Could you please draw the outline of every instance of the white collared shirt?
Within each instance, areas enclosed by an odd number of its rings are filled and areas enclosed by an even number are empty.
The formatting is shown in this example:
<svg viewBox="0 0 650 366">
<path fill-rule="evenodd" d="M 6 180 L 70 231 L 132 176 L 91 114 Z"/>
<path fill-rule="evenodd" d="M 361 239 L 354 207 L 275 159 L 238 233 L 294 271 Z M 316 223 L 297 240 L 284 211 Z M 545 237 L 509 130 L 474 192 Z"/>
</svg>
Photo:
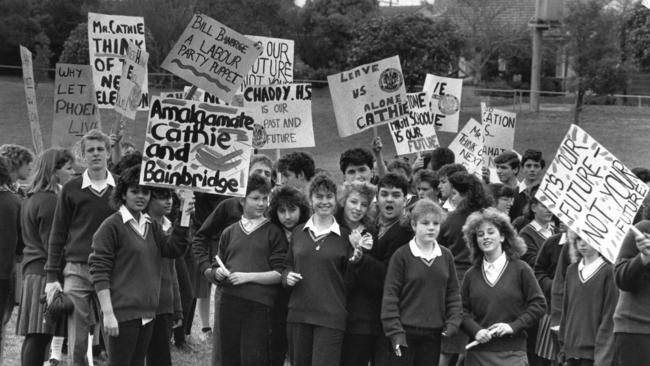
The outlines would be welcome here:
<svg viewBox="0 0 650 366">
<path fill-rule="evenodd" d="M 536 221 L 532 220 L 530 224 L 534 230 L 540 234 L 544 239 L 548 239 L 549 237 L 553 235 L 553 228 L 550 222 L 545 226 L 544 227 Z"/>
<path fill-rule="evenodd" d="M 525 191 L 528 187 L 527 183 L 526 185 L 526 181 L 525 179 L 518 183 L 518 193 L 521 193 Z"/>
<path fill-rule="evenodd" d="M 162 230 L 167 233 L 172 226 L 172 222 L 165 216 L 163 216 L 162 219 Z"/>
<path fill-rule="evenodd" d="M 585 264 L 584 258 L 581 259 L 578 265 L 578 269 L 582 278 L 582 279 L 586 280 L 590 278 L 599 268 L 604 262 L 602 257 L 598 256 L 598 258 L 589 264 Z"/>
<path fill-rule="evenodd" d="M 561 246 L 566 244 L 568 242 L 567 239 L 567 235 L 565 231 L 564 233 L 562 233 L 561 237 L 558 244 L 559 245 Z"/>
<path fill-rule="evenodd" d="M 126 207 L 125 205 L 122 205 L 119 210 L 119 212 L 122 217 L 123 223 L 128 223 L 136 232 L 142 236 L 145 236 L 147 224 L 151 222 L 149 215 L 145 213 L 141 213 L 139 221 L 135 219 L 131 213 Z"/>
<path fill-rule="evenodd" d="M 332 219 L 332 223 L 330 226 L 319 232 L 314 224 L 313 215 L 306 223 L 303 229 L 309 229 L 311 233 L 312 233 L 314 237 L 320 237 L 330 233 L 333 233 L 340 236 L 340 229 L 339 225 L 333 217 Z"/>
<path fill-rule="evenodd" d="M 431 262 L 436 258 L 442 256 L 442 252 L 438 243 L 434 241 L 434 245 L 432 253 L 425 254 L 421 251 L 414 239 L 409 242 L 409 248 L 412 254 L 416 257 L 424 259 L 426 261 Z"/>
<path fill-rule="evenodd" d="M 106 179 L 101 181 L 92 181 L 88 173 L 88 168 L 82 173 L 82 183 L 81 188 L 84 189 L 90 186 L 94 190 L 98 192 L 102 192 L 107 186 L 115 187 L 116 184 L 112 175 L 108 170 L 105 171 L 106 175 Z"/>
<path fill-rule="evenodd" d="M 254 231 L 268 221 L 267 217 L 261 216 L 258 218 L 253 219 L 249 219 L 242 216 L 241 219 L 241 223 L 242 227 L 247 234 L 254 232 Z"/>
<path fill-rule="evenodd" d="M 450 198 L 449 198 L 443 203 L 442 208 L 448 212 L 453 212 L 456 208 L 456 206 L 452 203 Z"/>
<path fill-rule="evenodd" d="M 507 263 L 507 259 L 505 251 L 493 262 L 488 262 L 484 257 L 482 268 L 486 278 L 490 284 L 494 284 L 498 279 Z"/>
</svg>

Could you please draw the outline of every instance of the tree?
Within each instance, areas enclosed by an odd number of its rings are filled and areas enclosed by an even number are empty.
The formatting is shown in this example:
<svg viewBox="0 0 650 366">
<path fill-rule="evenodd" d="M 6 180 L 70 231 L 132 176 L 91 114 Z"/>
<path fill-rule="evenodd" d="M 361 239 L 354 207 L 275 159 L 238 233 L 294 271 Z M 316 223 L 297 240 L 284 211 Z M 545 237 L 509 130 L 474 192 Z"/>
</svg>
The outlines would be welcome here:
<svg viewBox="0 0 650 366">
<path fill-rule="evenodd" d="M 625 71 L 620 61 L 620 51 L 618 35 L 618 21 L 616 15 L 612 12 L 603 8 L 604 1 L 571 0 L 568 5 L 568 12 L 564 22 L 565 29 L 568 39 L 567 52 L 571 62 L 571 66 L 575 73 L 570 82 L 576 93 L 574 116 L 574 123 L 578 124 L 587 91 L 604 94 L 611 93 L 625 89 Z"/>
<path fill-rule="evenodd" d="M 448 21 L 436 21 L 417 14 L 401 15 L 388 17 L 380 16 L 361 21 L 354 31 L 347 62 L 349 68 L 399 54 L 405 81 L 407 86 L 422 85 L 426 73 L 435 73 L 441 75 L 451 75 L 457 71 L 458 57 L 463 42 L 455 26 Z"/>
<path fill-rule="evenodd" d="M 639 3 L 627 12 L 623 26 L 625 27 L 624 51 L 625 59 L 627 59 L 642 72 L 650 72 L 650 10 Z"/>
</svg>

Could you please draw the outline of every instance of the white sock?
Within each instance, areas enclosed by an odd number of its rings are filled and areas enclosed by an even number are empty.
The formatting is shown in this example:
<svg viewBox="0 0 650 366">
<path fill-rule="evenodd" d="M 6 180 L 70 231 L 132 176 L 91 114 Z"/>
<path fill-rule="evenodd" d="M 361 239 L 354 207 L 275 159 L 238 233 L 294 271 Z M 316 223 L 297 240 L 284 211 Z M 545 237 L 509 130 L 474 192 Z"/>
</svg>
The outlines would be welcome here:
<svg viewBox="0 0 650 366">
<path fill-rule="evenodd" d="M 50 359 L 62 360 L 62 349 L 64 341 L 64 337 L 61 337 L 57 336 L 52 338 L 50 350 L 51 354 Z"/>
<path fill-rule="evenodd" d="M 87 352 L 88 366 L 94 366 L 93 361 L 93 338 L 94 338 L 93 334 L 90 334 L 88 340 L 88 347 Z"/>
</svg>

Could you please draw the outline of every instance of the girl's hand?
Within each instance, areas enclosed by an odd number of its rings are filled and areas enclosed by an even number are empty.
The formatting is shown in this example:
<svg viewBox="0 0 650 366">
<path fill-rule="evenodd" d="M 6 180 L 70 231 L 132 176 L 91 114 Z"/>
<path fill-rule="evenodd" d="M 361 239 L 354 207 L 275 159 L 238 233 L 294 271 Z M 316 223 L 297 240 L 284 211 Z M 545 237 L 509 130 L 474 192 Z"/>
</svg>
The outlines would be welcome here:
<svg viewBox="0 0 650 366">
<path fill-rule="evenodd" d="M 218 267 L 214 272 L 216 280 L 219 282 L 220 282 L 228 278 L 229 272 L 225 269 L 222 267 Z"/>
<path fill-rule="evenodd" d="M 482 329 L 477 332 L 475 336 L 475 340 L 482 344 L 490 341 L 492 337 L 491 332 L 487 329 Z"/>
<path fill-rule="evenodd" d="M 492 334 L 498 337 L 500 337 L 504 336 L 508 334 L 512 334 L 514 333 L 512 328 L 506 323 L 496 323 L 494 324 L 488 328 Z"/>
<path fill-rule="evenodd" d="M 373 236 L 368 233 L 361 237 L 361 238 L 358 244 L 359 246 L 360 247 L 368 251 L 372 249 L 374 243 L 372 237 Z"/>
<path fill-rule="evenodd" d="M 290 272 L 287 274 L 286 281 L 287 285 L 290 286 L 294 286 L 299 282 L 302 280 L 302 276 L 298 273 L 294 272 Z"/>
<path fill-rule="evenodd" d="M 353 231 L 349 236 L 349 240 L 352 247 L 352 248 L 356 250 L 359 246 L 361 239 L 362 241 L 362 236 L 360 232 L 356 231 Z"/>
<path fill-rule="evenodd" d="M 353 263 L 357 263 L 361 258 L 363 254 L 363 251 L 359 248 L 358 248 L 354 250 L 352 257 L 349 258 L 349 261 Z"/>
<path fill-rule="evenodd" d="M 103 316 L 103 324 L 107 335 L 115 337 L 119 336 L 119 327 L 118 322 L 114 314 L 112 313 L 104 313 Z"/>
<path fill-rule="evenodd" d="M 245 283 L 250 282 L 250 278 L 249 273 L 239 272 L 232 272 L 228 277 L 228 278 L 232 285 L 240 285 Z"/>
<path fill-rule="evenodd" d="M 378 136 L 374 138 L 371 145 L 373 153 L 376 154 L 382 153 L 381 152 L 383 148 L 383 144 L 381 138 Z"/>
<path fill-rule="evenodd" d="M 635 240 L 637 248 L 642 255 L 642 259 L 644 259 L 644 263 L 648 264 L 647 263 L 646 259 L 650 260 L 650 239 L 647 234 L 644 233 L 643 235 L 638 235 L 638 233 L 635 237 Z"/>
</svg>

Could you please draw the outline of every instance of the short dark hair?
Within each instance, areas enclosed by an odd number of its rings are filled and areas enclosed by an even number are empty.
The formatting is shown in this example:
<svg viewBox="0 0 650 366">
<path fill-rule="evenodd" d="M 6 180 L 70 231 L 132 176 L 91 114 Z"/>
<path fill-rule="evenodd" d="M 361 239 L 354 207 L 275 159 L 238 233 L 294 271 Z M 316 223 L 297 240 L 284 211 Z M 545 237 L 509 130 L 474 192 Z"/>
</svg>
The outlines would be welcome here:
<svg viewBox="0 0 650 366">
<path fill-rule="evenodd" d="M 535 214 L 532 209 L 532 205 L 535 204 L 535 205 L 540 203 L 540 201 L 535 197 L 541 185 L 537 184 L 530 188 L 529 193 L 527 196 L 527 202 L 525 214 L 525 217 L 530 220 L 534 220 Z"/>
<path fill-rule="evenodd" d="M 405 197 L 408 192 L 408 188 L 409 184 L 407 179 L 402 175 L 394 173 L 388 173 L 381 177 L 377 185 L 377 189 L 378 193 L 382 188 L 395 188 L 400 189 L 403 193 Z"/>
<path fill-rule="evenodd" d="M 402 158 L 397 158 L 390 160 L 388 164 L 387 165 L 387 171 L 391 171 L 395 169 L 402 169 L 406 172 L 407 178 L 410 178 L 412 174 L 412 168 L 410 164 Z"/>
<path fill-rule="evenodd" d="M 453 164 L 455 161 L 455 155 L 453 151 L 446 147 L 438 147 L 429 154 L 425 154 L 423 158 L 424 167 L 426 168 L 430 162 L 432 165 L 431 169 L 435 171 L 439 170 L 443 166 L 449 164 Z"/>
<path fill-rule="evenodd" d="M 488 207 L 492 204 L 490 197 L 487 193 L 481 180 L 474 175 L 466 172 L 457 172 L 447 177 L 452 187 L 465 197 L 458 205 L 457 210 L 461 211 L 470 212 L 476 211 Z"/>
<path fill-rule="evenodd" d="M 516 169 L 520 168 L 521 163 L 519 158 L 518 156 L 514 151 L 506 150 L 500 154 L 496 157 L 494 159 L 495 164 L 506 164 L 510 166 L 513 170 Z"/>
<path fill-rule="evenodd" d="M 136 150 L 133 153 L 125 155 L 121 158 L 112 170 L 113 173 L 117 175 L 121 175 L 123 171 L 127 169 L 132 166 L 141 165 L 143 160 L 143 156 L 142 153 Z"/>
<path fill-rule="evenodd" d="M 448 164 L 444 165 L 437 171 L 439 180 L 440 179 L 444 178 L 448 178 L 451 175 L 458 172 L 463 172 L 467 173 L 467 168 L 461 164 L 451 163 L 452 164 Z"/>
<path fill-rule="evenodd" d="M 493 197 L 495 201 L 502 197 L 514 198 L 516 195 L 516 191 L 512 187 L 505 185 L 501 183 L 489 183 L 488 188 Z"/>
<path fill-rule="evenodd" d="M 631 168 L 632 173 L 639 179 L 643 182 L 646 183 L 650 182 L 650 169 L 645 168 L 641 167 L 636 167 L 632 169 Z"/>
<path fill-rule="evenodd" d="M 141 186 L 139 183 L 140 169 L 140 165 L 136 165 L 128 168 L 122 172 L 118 179 L 116 185 L 111 194 L 110 201 L 111 207 L 116 210 L 125 203 L 123 197 L 127 191 L 130 187 L 134 187 Z M 146 191 L 150 191 L 150 187 L 142 186 Z"/>
<path fill-rule="evenodd" d="M 252 174 L 248 179 L 246 190 L 246 196 L 255 191 L 258 191 L 264 194 L 269 194 L 271 191 L 271 187 L 270 182 L 263 177 L 257 174 Z"/>
<path fill-rule="evenodd" d="M 309 219 L 311 213 L 308 201 L 303 192 L 294 187 L 284 185 L 274 190 L 271 194 L 268 212 L 268 216 L 271 222 L 282 228 L 277 212 L 279 208 L 283 207 L 298 208 L 300 212 L 300 216 L 297 224 L 301 224 L 305 222 Z"/>
<path fill-rule="evenodd" d="M 25 164 L 29 164 L 34 160 L 34 156 L 32 152 L 27 148 L 19 145 L 11 144 L 3 144 L 0 148 L 0 156 L 7 158 L 8 168 L 10 172 L 15 172 L 19 169 Z"/>
<path fill-rule="evenodd" d="M 153 199 L 166 199 L 173 198 L 173 190 L 171 189 L 159 187 L 150 187 L 151 197 Z"/>
<path fill-rule="evenodd" d="M 311 180 L 315 173 L 315 164 L 313 158 L 309 154 L 302 152 L 290 152 L 292 153 L 286 154 L 279 159 L 277 163 L 277 170 L 281 173 L 287 171 L 293 172 L 295 174 L 302 173 L 307 181 Z"/>
<path fill-rule="evenodd" d="M 424 182 L 428 183 L 436 190 L 438 189 L 439 181 L 439 177 L 438 173 L 432 170 L 428 169 L 422 169 L 417 171 L 413 177 L 413 185 L 417 186 L 418 183 Z"/>
<path fill-rule="evenodd" d="M 521 161 L 521 165 L 523 166 L 527 160 L 532 160 L 539 163 L 542 169 L 543 168 L 545 167 L 545 161 L 542 154 L 543 153 L 539 150 L 533 149 L 527 149 L 522 156 Z"/>
<path fill-rule="evenodd" d="M 349 165 L 365 165 L 372 169 L 374 164 L 374 158 L 371 152 L 366 149 L 362 148 L 353 148 L 345 151 L 341 154 L 340 159 L 340 168 L 342 173 L 345 173 L 345 171 Z"/>
<path fill-rule="evenodd" d="M 337 187 L 332 178 L 327 175 L 323 174 L 319 174 L 314 176 L 310 183 L 308 193 L 309 191 L 309 199 L 317 191 L 321 189 L 337 194 Z"/>
</svg>

